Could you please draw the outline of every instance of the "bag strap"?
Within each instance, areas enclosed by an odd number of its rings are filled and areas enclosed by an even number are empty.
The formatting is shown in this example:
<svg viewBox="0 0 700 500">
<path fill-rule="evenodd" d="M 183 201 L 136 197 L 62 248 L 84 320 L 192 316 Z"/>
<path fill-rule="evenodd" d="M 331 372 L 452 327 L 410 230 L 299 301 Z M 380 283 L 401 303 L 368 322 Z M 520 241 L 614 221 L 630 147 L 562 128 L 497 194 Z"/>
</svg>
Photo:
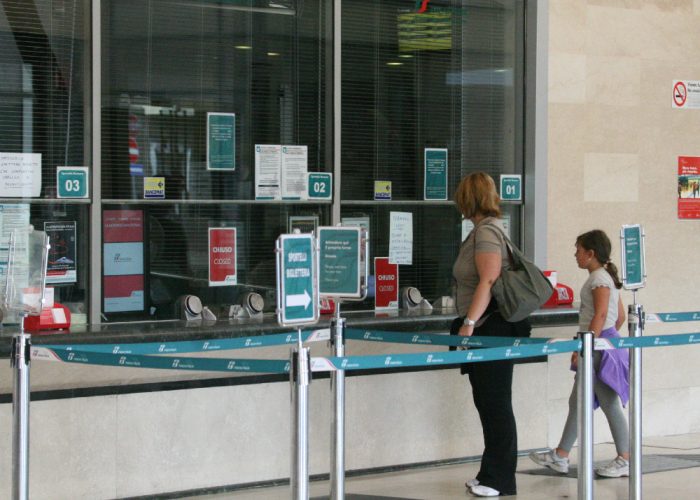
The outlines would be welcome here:
<svg viewBox="0 0 700 500">
<path fill-rule="evenodd" d="M 502 240 L 505 245 L 508 256 L 509 262 L 512 268 L 517 268 L 521 260 L 520 250 L 514 246 L 512 242 L 505 233 L 502 228 L 495 224 L 488 222 L 485 224 L 497 229 L 502 238 Z M 476 255 L 476 232 L 479 226 L 475 226 L 474 231 L 474 255 Z"/>
</svg>

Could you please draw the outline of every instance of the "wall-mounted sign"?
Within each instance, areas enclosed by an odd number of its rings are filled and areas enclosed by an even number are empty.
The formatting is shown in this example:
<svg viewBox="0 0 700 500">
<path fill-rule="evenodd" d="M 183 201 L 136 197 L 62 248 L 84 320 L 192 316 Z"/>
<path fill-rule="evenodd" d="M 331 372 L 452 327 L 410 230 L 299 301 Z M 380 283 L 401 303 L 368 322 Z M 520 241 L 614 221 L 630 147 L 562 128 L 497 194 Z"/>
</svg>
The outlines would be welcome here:
<svg viewBox="0 0 700 500">
<path fill-rule="evenodd" d="M 700 81 L 696 80 L 674 80 L 672 84 L 673 86 L 671 103 L 673 108 L 682 109 L 700 109 Z"/>
<path fill-rule="evenodd" d="M 374 180 L 374 200 L 392 200 L 392 181 L 382 181 Z"/>
<path fill-rule="evenodd" d="M 408 212 L 390 212 L 390 224 L 389 259 L 391 263 L 406 265 L 412 265 L 413 241 L 412 218 L 412 213 Z"/>
<path fill-rule="evenodd" d="M 235 170 L 235 114 L 231 113 L 227 113 L 207 112 L 207 127 L 206 131 L 207 139 L 207 147 L 206 166 L 207 170 L 230 171 Z"/>
<path fill-rule="evenodd" d="M 645 260 L 644 235 L 642 227 L 638 225 L 623 225 L 620 236 L 621 240 L 622 272 L 622 279 L 624 288 L 628 290 L 636 290 L 644 287 L 646 279 Z"/>
<path fill-rule="evenodd" d="M 308 191 L 307 194 L 307 198 L 313 200 L 331 200 L 333 192 L 332 179 L 332 173 L 308 173 L 307 180 Z"/>
<path fill-rule="evenodd" d="M 362 271 L 366 268 L 362 263 L 362 230 L 357 227 L 353 228 L 333 227 L 322 227 L 318 229 L 319 253 L 319 292 L 321 297 L 346 298 L 360 298 L 362 294 Z"/>
<path fill-rule="evenodd" d="M 228 286 L 237 284 L 237 249 L 236 228 L 209 228 L 208 240 L 209 256 L 209 286 L 215 287 L 220 286 Z"/>
<path fill-rule="evenodd" d="M 377 257 L 374 259 L 375 289 L 375 309 L 398 309 L 399 271 L 398 264 L 391 264 L 388 257 Z"/>
<path fill-rule="evenodd" d="M 165 177 L 144 177 L 144 199 L 165 199 Z"/>
<path fill-rule="evenodd" d="M 57 167 L 57 198 L 88 198 L 89 169 L 86 167 Z"/>
<path fill-rule="evenodd" d="M 522 179 L 521 175 L 500 175 L 500 196 L 503 201 L 522 201 Z"/>
<path fill-rule="evenodd" d="M 50 246 L 47 263 L 46 284 L 70 283 L 75 283 L 77 280 L 77 234 L 75 221 L 44 222 L 44 230 L 49 237 Z"/>
<path fill-rule="evenodd" d="M 694 157 L 680 156 L 678 160 L 678 219 L 700 219 L 700 157 Z"/>
<path fill-rule="evenodd" d="M 0 152 L 0 197 L 12 198 L 17 197 L 22 198 L 39 197 L 41 192 L 41 183 L 42 175 L 41 170 L 42 158 L 41 154 L 35 153 L 8 153 Z"/>
<path fill-rule="evenodd" d="M 424 200 L 448 200 L 447 188 L 448 182 L 448 150 L 443 148 L 426 148 L 424 151 Z"/>
<path fill-rule="evenodd" d="M 284 326 L 310 324 L 315 323 L 319 316 L 318 271 L 316 241 L 312 234 L 288 234 L 279 236 L 277 243 L 277 311 L 278 323 Z"/>
</svg>

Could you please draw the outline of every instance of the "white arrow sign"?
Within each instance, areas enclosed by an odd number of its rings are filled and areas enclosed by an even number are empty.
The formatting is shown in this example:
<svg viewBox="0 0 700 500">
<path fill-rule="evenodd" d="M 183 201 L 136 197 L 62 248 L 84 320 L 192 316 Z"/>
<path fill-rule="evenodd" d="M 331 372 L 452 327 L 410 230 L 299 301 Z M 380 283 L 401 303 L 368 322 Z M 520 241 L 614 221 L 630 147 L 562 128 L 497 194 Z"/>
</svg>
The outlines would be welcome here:
<svg viewBox="0 0 700 500">
<path fill-rule="evenodd" d="M 291 295 L 286 295 L 286 307 L 302 306 L 306 309 L 311 302 L 311 297 L 305 289 L 303 294 Z"/>
</svg>

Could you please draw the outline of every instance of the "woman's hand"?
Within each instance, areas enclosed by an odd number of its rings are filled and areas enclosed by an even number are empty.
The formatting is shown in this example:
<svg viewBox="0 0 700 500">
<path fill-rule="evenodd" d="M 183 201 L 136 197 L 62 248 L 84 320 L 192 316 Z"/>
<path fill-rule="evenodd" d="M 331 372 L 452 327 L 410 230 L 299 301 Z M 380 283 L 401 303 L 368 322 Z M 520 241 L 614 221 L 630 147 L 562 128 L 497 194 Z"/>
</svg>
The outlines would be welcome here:
<svg viewBox="0 0 700 500">
<path fill-rule="evenodd" d="M 474 330 L 474 326 L 462 325 L 459 330 L 458 334 L 461 336 L 472 336 Z"/>
</svg>

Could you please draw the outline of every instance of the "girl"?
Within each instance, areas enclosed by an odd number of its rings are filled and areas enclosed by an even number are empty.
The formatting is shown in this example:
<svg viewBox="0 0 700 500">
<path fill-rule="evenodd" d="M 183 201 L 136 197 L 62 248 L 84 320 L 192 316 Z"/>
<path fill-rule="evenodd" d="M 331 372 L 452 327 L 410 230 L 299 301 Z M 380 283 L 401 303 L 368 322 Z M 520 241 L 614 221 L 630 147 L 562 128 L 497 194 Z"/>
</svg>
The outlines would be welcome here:
<svg viewBox="0 0 700 500">
<path fill-rule="evenodd" d="M 602 230 L 593 230 L 578 236 L 575 257 L 579 268 L 588 270 L 589 276 L 581 290 L 581 301 L 579 319 L 579 331 L 594 331 L 595 337 L 608 338 L 619 338 L 618 330 L 625 320 L 625 311 L 618 291 L 622 286 L 615 266 L 610 260 L 611 242 Z M 628 426 L 621 407 L 629 400 L 629 359 L 627 350 L 594 351 L 595 379 L 594 383 L 595 401 L 594 407 L 602 407 L 612 433 L 618 456 L 608 464 L 596 470 L 597 475 L 608 477 L 629 476 L 629 459 Z M 529 456 L 536 463 L 564 474 L 568 473 L 569 462 L 568 456 L 577 436 L 577 390 L 575 382 L 569 401 L 569 412 L 560 442 L 556 449 L 543 452 L 532 452 Z M 572 370 L 577 366 L 577 353 L 572 354 Z"/>
</svg>

